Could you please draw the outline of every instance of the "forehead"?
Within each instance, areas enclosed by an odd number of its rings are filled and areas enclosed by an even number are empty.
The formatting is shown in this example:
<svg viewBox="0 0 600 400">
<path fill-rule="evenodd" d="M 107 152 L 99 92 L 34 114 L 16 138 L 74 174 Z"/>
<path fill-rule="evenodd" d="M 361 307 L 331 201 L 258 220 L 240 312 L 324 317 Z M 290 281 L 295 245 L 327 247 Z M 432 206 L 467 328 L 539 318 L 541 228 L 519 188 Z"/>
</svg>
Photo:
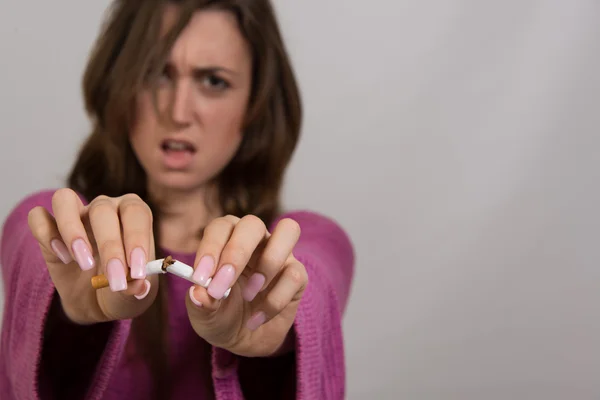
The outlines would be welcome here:
<svg viewBox="0 0 600 400">
<path fill-rule="evenodd" d="M 174 44 L 170 56 L 170 61 L 180 66 L 204 64 L 218 65 L 233 68 L 247 62 L 250 57 L 248 45 L 240 30 L 236 18 L 231 12 L 214 9 L 196 11 L 192 16 L 188 24 L 181 33 Z M 163 32 L 167 31 L 174 23 L 178 16 L 177 6 L 168 5 L 163 16 Z"/>
</svg>

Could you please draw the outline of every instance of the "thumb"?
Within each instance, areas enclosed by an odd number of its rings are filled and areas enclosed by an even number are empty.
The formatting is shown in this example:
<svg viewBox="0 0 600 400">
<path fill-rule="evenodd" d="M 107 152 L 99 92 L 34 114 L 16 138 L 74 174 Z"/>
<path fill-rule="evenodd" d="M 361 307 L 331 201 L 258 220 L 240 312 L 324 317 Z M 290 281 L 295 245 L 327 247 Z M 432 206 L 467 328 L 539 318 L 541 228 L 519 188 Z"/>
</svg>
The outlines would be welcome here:
<svg viewBox="0 0 600 400">
<path fill-rule="evenodd" d="M 236 306 L 236 300 L 240 300 L 241 296 L 236 293 L 235 298 L 226 301 L 213 299 L 203 287 L 194 285 L 188 291 L 186 298 L 186 306 L 191 325 L 196 334 L 214 346 L 226 348 L 237 340 L 239 331 L 236 327 L 236 323 L 242 319 L 243 312 L 240 307 Z"/>
<path fill-rule="evenodd" d="M 188 291 L 188 295 L 186 299 L 186 304 L 189 316 L 191 320 L 196 320 L 199 322 L 203 320 L 207 320 L 214 317 L 219 308 L 221 301 L 215 299 L 210 296 L 205 288 L 197 285 L 192 285 Z"/>
</svg>

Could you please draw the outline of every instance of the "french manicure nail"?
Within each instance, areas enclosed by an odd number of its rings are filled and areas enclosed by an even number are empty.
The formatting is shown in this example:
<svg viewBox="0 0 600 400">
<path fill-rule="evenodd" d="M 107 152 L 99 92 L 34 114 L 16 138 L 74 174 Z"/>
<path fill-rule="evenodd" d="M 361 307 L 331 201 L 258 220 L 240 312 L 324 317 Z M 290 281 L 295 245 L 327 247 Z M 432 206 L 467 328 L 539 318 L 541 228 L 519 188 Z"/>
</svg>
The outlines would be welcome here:
<svg viewBox="0 0 600 400">
<path fill-rule="evenodd" d="M 196 299 L 194 293 L 195 288 L 193 285 L 191 288 L 190 286 L 189 295 L 191 300 L 197 307 L 201 307 L 203 306 L 201 302 Z"/>
<path fill-rule="evenodd" d="M 132 278 L 137 279 L 144 279 L 146 276 L 146 256 L 144 250 L 141 248 L 135 248 L 131 254 L 131 269 L 130 273 Z"/>
<path fill-rule="evenodd" d="M 220 269 L 210 283 L 207 290 L 209 295 L 218 300 L 222 299 L 225 293 L 230 287 L 235 277 L 235 268 L 231 265 L 225 265 Z"/>
<path fill-rule="evenodd" d="M 82 270 L 85 271 L 92 269 L 95 265 L 95 261 L 92 255 L 91 251 L 88 247 L 86 243 L 83 239 L 78 239 L 73 242 L 72 246 L 74 255 L 77 262 Z"/>
<path fill-rule="evenodd" d="M 62 241 L 58 239 L 54 239 L 51 243 L 51 247 L 52 249 L 55 253 L 64 264 L 68 264 L 73 261 L 73 259 L 68 250 L 66 246 Z"/>
<path fill-rule="evenodd" d="M 107 276 L 111 290 L 114 292 L 122 291 L 127 289 L 127 282 L 125 273 L 125 269 L 122 263 L 119 259 L 111 259 L 107 265 Z"/>
<path fill-rule="evenodd" d="M 246 326 L 249 330 L 254 331 L 257 329 L 266 322 L 266 314 L 263 312 L 258 312 L 258 313 L 251 317 L 248 321 Z"/>
<path fill-rule="evenodd" d="M 254 273 L 246 283 L 246 284 L 242 291 L 242 296 L 245 301 L 249 302 L 253 301 L 262 288 L 265 282 L 265 275 L 258 273 Z"/>
<path fill-rule="evenodd" d="M 212 274 L 214 267 L 214 259 L 210 256 L 205 256 L 201 258 L 201 259 L 192 277 L 193 281 L 199 285 L 203 287 L 207 287 L 209 283 L 210 275 Z"/>
<path fill-rule="evenodd" d="M 151 288 L 151 284 L 148 280 L 144 280 L 144 284 L 145 289 L 143 293 L 139 295 L 138 295 L 133 296 L 139 300 L 143 300 L 148 295 Z"/>
</svg>

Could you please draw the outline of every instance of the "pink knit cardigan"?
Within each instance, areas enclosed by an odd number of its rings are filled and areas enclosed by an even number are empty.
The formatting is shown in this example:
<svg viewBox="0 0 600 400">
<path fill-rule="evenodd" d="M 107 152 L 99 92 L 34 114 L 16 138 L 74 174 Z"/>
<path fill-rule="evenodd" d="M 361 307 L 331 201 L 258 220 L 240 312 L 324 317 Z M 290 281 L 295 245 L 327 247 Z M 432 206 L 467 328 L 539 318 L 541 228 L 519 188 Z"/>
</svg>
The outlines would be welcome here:
<svg viewBox="0 0 600 400">
<path fill-rule="evenodd" d="M 309 285 L 301 302 L 294 325 L 295 350 L 279 357 L 261 358 L 244 358 L 211 346 L 193 332 L 186 314 L 184 298 L 190 283 L 168 275 L 169 364 L 173 372 L 169 400 L 202 399 L 232 400 L 260 398 L 337 400 L 345 397 L 345 362 L 341 319 L 347 303 L 354 272 L 354 251 L 348 236 L 333 220 L 313 212 L 299 211 L 284 214 L 300 223 L 302 234 L 293 254 L 308 268 Z M 62 314 L 55 290 L 36 242 L 28 229 L 27 216 L 30 209 L 41 204 L 50 211 L 53 191 L 41 191 L 27 197 L 13 209 L 3 225 L 0 252 L 0 260 L 5 293 L 5 305 L 0 343 L 0 399 L 115 399 L 140 400 L 149 398 L 152 389 L 150 372 L 136 351 L 136 342 L 130 336 L 131 320 L 125 320 L 85 327 L 70 324 Z M 193 264 L 194 254 L 171 254 L 189 264 Z"/>
</svg>

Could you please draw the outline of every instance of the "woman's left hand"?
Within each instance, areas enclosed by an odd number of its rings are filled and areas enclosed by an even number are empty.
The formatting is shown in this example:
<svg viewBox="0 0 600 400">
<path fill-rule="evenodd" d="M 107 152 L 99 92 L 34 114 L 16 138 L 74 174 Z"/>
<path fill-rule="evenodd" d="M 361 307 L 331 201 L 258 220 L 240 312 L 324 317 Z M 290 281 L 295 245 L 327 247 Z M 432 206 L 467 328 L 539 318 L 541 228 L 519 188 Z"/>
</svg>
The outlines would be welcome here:
<svg viewBox="0 0 600 400">
<path fill-rule="evenodd" d="M 233 216 L 226 216 L 214 220 L 206 227 L 196 256 L 194 280 L 198 285 L 192 286 L 186 299 L 187 310 L 192 326 L 196 333 L 212 345 L 242 356 L 255 357 L 270 356 L 280 349 L 292 327 L 300 301 L 307 285 L 308 277 L 304 265 L 294 258 L 292 252 L 300 236 L 300 226 L 291 219 L 281 219 L 271 235 L 261 220 L 254 216 L 247 216 L 241 219 Z M 231 287 L 231 294 L 223 300 L 224 292 Z M 213 278 L 206 290 L 206 281 Z"/>
</svg>

